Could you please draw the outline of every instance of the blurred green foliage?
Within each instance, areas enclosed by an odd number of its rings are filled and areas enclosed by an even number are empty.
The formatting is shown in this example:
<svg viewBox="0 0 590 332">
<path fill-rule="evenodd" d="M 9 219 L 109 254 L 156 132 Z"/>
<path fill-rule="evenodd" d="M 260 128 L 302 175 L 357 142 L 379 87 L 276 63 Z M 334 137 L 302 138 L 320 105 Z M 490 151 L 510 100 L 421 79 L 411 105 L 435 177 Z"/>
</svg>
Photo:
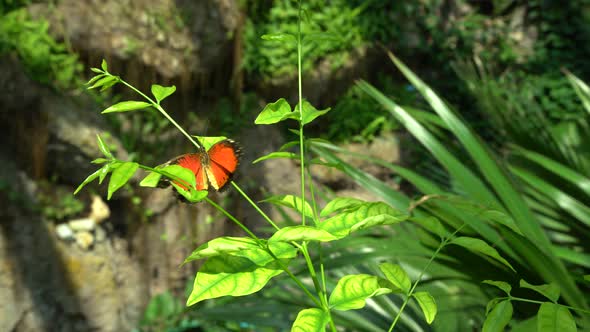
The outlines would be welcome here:
<svg viewBox="0 0 590 332">
<path fill-rule="evenodd" d="M 585 60 L 590 51 L 590 0 L 563 1 L 549 0 L 486 0 L 477 2 L 464 0 L 442 1 L 410 1 L 310 0 L 305 2 L 303 33 L 326 32 L 339 38 L 310 44 L 303 48 L 304 71 L 312 69 L 324 58 L 335 70 L 343 65 L 354 49 L 361 47 L 374 47 L 378 44 L 391 45 L 401 57 L 420 64 L 419 73 L 432 81 L 433 87 L 445 95 L 457 109 L 472 109 L 475 102 L 470 92 L 457 76 L 452 65 L 456 61 L 476 58 L 512 88 L 516 88 L 535 97 L 553 119 L 573 119 L 583 114 L 575 104 L 575 97 L 560 69 L 563 65 L 582 78 L 590 75 L 590 65 Z M 297 33 L 297 1 L 282 0 L 242 1 L 248 17 L 245 32 L 244 68 L 254 78 L 272 80 L 294 75 L 296 66 L 295 44 L 264 41 L 259 36 L 271 33 Z M 351 88 L 334 107 L 343 110 L 361 107 L 364 111 L 351 116 L 334 117 L 333 128 L 345 127 L 344 132 L 332 130 L 332 138 L 339 140 L 345 137 L 363 136 L 361 130 L 371 123 L 365 119 L 372 116 L 371 105 L 360 100 Z M 477 128 L 486 126 L 483 115 L 477 111 L 464 113 L 465 118 Z M 388 92 L 388 86 L 374 82 L 382 90 Z M 396 95 L 404 90 L 398 88 Z"/>
<path fill-rule="evenodd" d="M 57 41 L 48 33 L 49 25 L 47 21 L 32 19 L 25 8 L 19 7 L 28 3 L 28 1 L 0 1 L 0 55 L 10 53 L 16 53 L 31 77 L 39 82 L 63 89 L 67 89 L 77 86 L 80 82 L 78 77 L 82 70 L 82 65 L 78 61 L 78 57 L 63 43 Z"/>
</svg>

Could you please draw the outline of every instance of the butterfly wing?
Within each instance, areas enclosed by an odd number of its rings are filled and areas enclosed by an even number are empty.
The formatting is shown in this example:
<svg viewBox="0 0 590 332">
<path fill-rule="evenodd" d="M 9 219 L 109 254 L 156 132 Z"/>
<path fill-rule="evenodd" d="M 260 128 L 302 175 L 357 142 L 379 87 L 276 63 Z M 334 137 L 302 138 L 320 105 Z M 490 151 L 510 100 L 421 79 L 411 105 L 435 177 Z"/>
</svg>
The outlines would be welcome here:
<svg viewBox="0 0 590 332">
<path fill-rule="evenodd" d="M 206 157 L 204 157 L 204 152 L 200 152 L 198 153 L 192 153 L 183 155 L 178 158 L 176 164 L 184 168 L 191 170 L 195 175 L 196 183 L 195 190 L 208 190 L 208 184 L 205 170 L 206 162 L 205 164 Z"/>
<path fill-rule="evenodd" d="M 235 141 L 227 139 L 214 144 L 207 152 L 209 159 L 208 163 L 205 167 L 206 174 L 210 184 L 216 190 L 221 190 L 228 184 L 237 168 L 239 163 L 240 149 Z"/>
<path fill-rule="evenodd" d="M 190 153 L 181 155 L 159 166 L 162 167 L 172 165 L 178 165 L 184 168 L 188 169 L 195 174 L 196 182 L 195 188 L 198 190 L 208 190 L 208 185 L 204 164 L 204 158 L 206 161 L 206 157 L 204 156 L 204 152 L 200 152 L 196 153 Z M 167 187 L 171 181 L 166 178 L 162 178 L 158 184 L 158 187 Z M 186 189 L 181 183 L 174 182 L 182 188 Z"/>
</svg>

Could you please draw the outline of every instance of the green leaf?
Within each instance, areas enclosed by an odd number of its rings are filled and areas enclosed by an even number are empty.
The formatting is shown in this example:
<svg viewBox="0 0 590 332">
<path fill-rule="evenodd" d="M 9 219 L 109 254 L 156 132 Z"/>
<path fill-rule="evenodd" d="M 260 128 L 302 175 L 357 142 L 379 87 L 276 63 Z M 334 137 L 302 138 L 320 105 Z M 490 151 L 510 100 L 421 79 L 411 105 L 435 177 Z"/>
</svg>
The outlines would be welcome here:
<svg viewBox="0 0 590 332">
<path fill-rule="evenodd" d="M 158 104 L 167 97 L 174 93 L 176 91 L 176 87 L 173 85 L 169 87 L 165 87 L 157 84 L 153 84 L 151 87 L 151 91 L 154 96 L 156 99 Z"/>
<path fill-rule="evenodd" d="M 312 104 L 305 100 L 303 100 L 303 125 L 307 124 L 311 122 L 316 118 L 320 116 L 325 114 L 330 111 L 330 108 L 323 110 L 320 111 L 315 108 Z M 297 104 L 295 108 L 295 112 L 293 113 L 297 114 L 296 119 L 299 119 L 299 104 Z"/>
<path fill-rule="evenodd" d="M 348 208 L 354 208 L 366 202 L 362 200 L 354 198 L 344 197 L 338 197 L 327 203 L 323 210 L 321 211 L 320 216 L 325 217 L 335 212 L 338 212 Z"/>
<path fill-rule="evenodd" d="M 371 203 L 364 203 L 332 217 L 322 222 L 318 225 L 318 229 L 326 231 L 339 238 L 343 238 L 352 232 L 363 229 L 379 225 L 385 225 L 398 223 L 407 219 L 408 216 L 382 202 L 373 202 Z"/>
<path fill-rule="evenodd" d="M 508 295 L 510 295 L 511 289 L 512 289 L 510 285 L 508 283 L 501 281 L 485 280 L 481 282 L 483 283 L 491 285 L 492 285 L 500 289 L 506 293 Z"/>
<path fill-rule="evenodd" d="M 146 102 L 138 101 L 123 101 L 125 102 L 120 102 L 114 105 L 113 105 L 102 111 L 102 115 L 103 114 L 118 112 L 124 112 L 136 110 L 144 109 L 151 106 L 151 104 Z"/>
<path fill-rule="evenodd" d="M 326 312 L 320 309 L 316 308 L 309 309 L 305 309 L 300 311 L 297 316 L 295 320 L 291 329 L 291 332 L 324 332 L 327 324 L 329 320 L 329 318 Z"/>
<path fill-rule="evenodd" d="M 99 170 L 100 171 L 99 176 L 99 184 L 103 184 L 102 183 L 108 174 L 108 173 L 117 168 L 120 164 L 120 162 L 111 162 Z"/>
<path fill-rule="evenodd" d="M 227 253 L 232 253 L 237 251 L 258 249 L 259 247 L 257 241 L 251 238 L 243 237 L 218 237 L 200 246 L 192 252 L 190 256 L 186 258 L 183 264 L 199 259 L 216 256 Z"/>
<path fill-rule="evenodd" d="M 566 71 L 566 75 L 568 79 L 573 87 L 579 98 L 582 102 L 586 110 L 590 115 L 590 87 L 587 86 L 586 83 L 568 71 Z"/>
<path fill-rule="evenodd" d="M 289 152 L 272 152 L 268 154 L 257 159 L 253 161 L 253 164 L 258 163 L 258 162 L 270 159 L 278 159 L 282 158 L 289 159 L 297 160 L 299 159 L 299 155 L 295 153 Z"/>
<path fill-rule="evenodd" d="M 517 146 L 513 146 L 512 149 L 518 154 L 537 164 L 552 173 L 564 179 L 584 192 L 585 194 L 590 195 L 590 179 L 577 171 L 546 156 Z"/>
<path fill-rule="evenodd" d="M 192 291 L 187 301 L 187 307 L 206 299 L 228 296 L 241 296 L 251 294 L 263 288 L 271 278 L 284 272 L 268 252 L 260 248 L 239 251 L 209 258 L 197 273 Z M 269 243 L 269 248 L 278 259 L 287 260 L 296 256 L 298 250 L 287 243 Z"/>
<path fill-rule="evenodd" d="M 274 195 L 262 201 L 291 208 L 301 213 L 303 212 L 307 216 L 313 218 L 313 211 L 311 207 L 307 201 L 302 203 L 301 197 L 292 195 Z"/>
<path fill-rule="evenodd" d="M 537 317 L 537 327 L 538 331 L 547 332 L 573 332 L 577 331 L 576 324 L 569 310 L 562 306 L 549 302 L 545 302 L 540 307 Z"/>
<path fill-rule="evenodd" d="M 106 165 L 102 168 L 97 170 L 86 178 L 77 188 L 74 193 L 74 195 L 75 195 L 86 185 L 91 182 L 99 176 L 103 168 L 107 167 Z"/>
<path fill-rule="evenodd" d="M 348 275 L 340 279 L 330 296 L 329 301 L 330 308 L 343 311 L 354 309 L 364 308 L 366 299 L 371 297 L 389 293 L 392 293 L 390 288 L 381 286 L 378 277 L 365 274 L 359 274 L 355 275 Z"/>
<path fill-rule="evenodd" d="M 265 34 L 261 36 L 261 39 L 269 41 L 274 41 L 285 42 L 296 43 L 296 39 L 294 35 L 286 33 L 275 33 L 273 34 Z"/>
<path fill-rule="evenodd" d="M 520 283 L 520 287 L 530 289 L 535 291 L 549 299 L 553 302 L 556 303 L 560 296 L 560 290 L 558 285 L 554 283 L 541 285 L 534 285 L 530 284 L 521 278 Z"/>
<path fill-rule="evenodd" d="M 109 161 L 108 159 L 102 158 L 99 158 L 92 160 L 91 163 L 96 164 L 101 164 Z"/>
<path fill-rule="evenodd" d="M 285 227 L 276 232 L 273 236 L 269 238 L 268 242 L 280 242 L 303 241 L 317 241 L 326 242 L 335 240 L 339 239 L 327 231 L 318 229 L 312 226 L 296 225 L 298 226 L 291 226 Z"/>
<path fill-rule="evenodd" d="M 584 275 L 584 277 L 583 277 L 585 281 L 586 281 L 590 282 L 590 275 Z"/>
<path fill-rule="evenodd" d="M 267 104 L 255 120 L 255 124 L 274 124 L 289 118 L 292 118 L 294 115 L 289 104 L 284 98 L 281 98 L 275 102 Z"/>
<path fill-rule="evenodd" d="M 208 196 L 208 191 L 206 190 L 202 190 L 198 191 L 193 187 L 189 187 L 188 190 L 174 182 L 171 182 L 172 186 L 176 189 L 178 193 L 184 197 L 188 202 L 192 203 L 196 203 L 201 201 L 206 197 Z"/>
<path fill-rule="evenodd" d="M 108 67 L 107 63 L 105 59 L 103 59 L 101 63 L 101 67 L 103 71 L 108 72 Z"/>
<path fill-rule="evenodd" d="M 175 182 L 179 185 L 183 186 L 185 190 L 188 188 L 194 188 L 196 185 L 196 181 L 195 174 L 190 170 L 179 165 L 171 165 L 160 168 L 160 172 Z"/>
<path fill-rule="evenodd" d="M 98 80 L 108 75 L 105 74 L 100 74 L 93 77 L 86 83 L 84 84 L 89 86 L 91 85 Z M 95 69 L 97 68 L 92 68 Z M 99 73 L 101 72 L 100 70 Z"/>
<path fill-rule="evenodd" d="M 111 175 L 110 181 L 108 186 L 108 190 L 107 199 L 110 200 L 112 194 L 128 182 L 128 180 L 132 177 L 139 166 L 136 162 L 124 162 L 113 171 Z"/>
<path fill-rule="evenodd" d="M 511 166 L 510 170 L 531 186 L 549 197 L 563 209 L 570 213 L 587 226 L 590 226 L 590 207 L 558 188 L 547 182 L 530 171 L 519 167 Z"/>
<path fill-rule="evenodd" d="M 481 240 L 476 238 L 466 237 L 459 237 L 454 239 L 449 243 L 458 245 L 463 247 L 475 253 L 482 254 L 489 257 L 493 258 L 498 261 L 502 263 L 508 267 L 512 270 L 515 271 L 508 261 L 507 261 L 492 247 L 485 242 Z"/>
<path fill-rule="evenodd" d="M 440 222 L 437 218 L 432 216 L 426 217 L 411 217 L 409 220 L 418 224 L 425 228 L 427 230 L 434 233 L 443 239 L 448 233 L 444 226 Z"/>
<path fill-rule="evenodd" d="M 199 143 L 201 143 L 206 150 L 208 150 L 215 144 L 223 140 L 227 139 L 227 137 L 225 136 L 203 136 L 191 135 L 194 137 L 198 139 Z"/>
<path fill-rule="evenodd" d="M 405 271 L 398 265 L 390 263 L 383 263 L 378 266 L 388 280 L 393 283 L 396 287 L 402 290 L 405 294 L 409 293 L 411 286 L 411 281 L 409 277 Z"/>
<path fill-rule="evenodd" d="M 97 134 L 97 139 L 99 148 L 103 155 L 109 159 L 113 159 L 113 156 L 108 147 L 101 138 L 100 135 Z"/>
<path fill-rule="evenodd" d="M 98 80 L 91 86 L 87 89 L 92 89 L 100 87 L 105 87 L 103 86 L 109 87 L 117 83 L 118 79 L 118 77 L 114 76 L 106 76 Z"/>
<path fill-rule="evenodd" d="M 484 322 L 483 328 L 482 332 L 501 332 L 505 331 L 505 328 L 510 321 L 512 317 L 513 312 L 513 308 L 510 300 L 504 300 L 495 305 L 493 309 L 487 316 Z"/>
<path fill-rule="evenodd" d="M 436 303 L 434 299 L 428 292 L 423 291 L 421 292 L 417 292 L 412 295 L 417 301 L 425 317 L 426 323 L 431 324 L 434 320 L 437 313 L 437 308 Z"/>
<path fill-rule="evenodd" d="M 162 176 L 160 173 L 155 172 L 151 172 L 138 184 L 142 187 L 157 187 L 158 184 Z"/>
</svg>

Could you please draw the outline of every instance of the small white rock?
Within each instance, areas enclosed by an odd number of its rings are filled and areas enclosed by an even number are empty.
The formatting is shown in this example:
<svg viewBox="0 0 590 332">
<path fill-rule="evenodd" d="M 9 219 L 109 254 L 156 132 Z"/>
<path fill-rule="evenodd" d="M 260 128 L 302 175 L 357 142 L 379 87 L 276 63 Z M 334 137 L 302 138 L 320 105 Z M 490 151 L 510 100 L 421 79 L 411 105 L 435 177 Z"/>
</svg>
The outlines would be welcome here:
<svg viewBox="0 0 590 332">
<path fill-rule="evenodd" d="M 82 231 L 75 234 L 76 239 L 76 243 L 84 250 L 88 250 L 92 245 L 94 242 L 94 237 L 91 233 L 86 231 Z"/>
<path fill-rule="evenodd" d="M 63 224 L 58 224 L 55 229 L 57 235 L 59 239 L 65 240 L 69 240 L 74 238 L 74 233 L 68 224 L 62 223 Z"/>
<path fill-rule="evenodd" d="M 71 220 L 68 223 L 70 228 L 74 231 L 77 232 L 86 231 L 90 231 L 94 229 L 96 225 L 94 220 L 90 218 L 83 218 L 79 219 Z"/>
<path fill-rule="evenodd" d="M 110 216 L 110 210 L 107 204 L 102 200 L 100 196 L 96 195 L 93 195 L 92 200 L 91 206 L 91 210 L 89 218 L 94 220 L 96 224 L 100 223 L 106 219 Z"/>
</svg>

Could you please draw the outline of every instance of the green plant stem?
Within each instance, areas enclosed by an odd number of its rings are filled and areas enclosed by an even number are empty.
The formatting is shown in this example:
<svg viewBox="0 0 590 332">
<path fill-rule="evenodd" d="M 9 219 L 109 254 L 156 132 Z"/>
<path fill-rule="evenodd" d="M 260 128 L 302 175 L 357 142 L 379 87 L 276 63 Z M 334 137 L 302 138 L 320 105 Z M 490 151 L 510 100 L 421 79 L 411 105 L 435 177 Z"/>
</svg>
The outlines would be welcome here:
<svg viewBox="0 0 590 332">
<path fill-rule="evenodd" d="M 517 297 L 509 296 L 505 297 L 501 299 L 507 299 L 513 301 L 527 302 L 530 303 L 541 304 L 546 303 L 546 302 Z M 579 308 L 561 304 L 557 303 L 554 304 L 576 311 L 585 313 L 590 314 L 590 310 L 587 310 Z"/>
<path fill-rule="evenodd" d="M 297 46 L 298 70 L 298 84 L 299 106 L 300 119 L 299 124 L 299 135 L 301 174 L 301 198 L 304 205 L 305 199 L 305 163 L 304 156 L 305 154 L 303 130 L 303 110 L 302 87 L 302 51 L 301 28 L 301 19 L 302 15 L 301 0 L 298 3 L 298 28 L 297 39 L 298 37 Z M 302 215 L 302 225 L 306 225 L 305 214 L 302 210 L 301 217 Z"/>
<path fill-rule="evenodd" d="M 321 301 L 316 298 L 307 288 L 291 271 L 287 268 L 279 258 L 275 256 L 269 248 L 266 248 L 267 251 L 271 256 L 291 278 L 304 292 L 318 307 L 323 308 L 325 308 L 324 307 Z"/>
<path fill-rule="evenodd" d="M 246 193 L 242 191 L 240 187 L 233 181 L 231 181 L 232 186 L 250 203 L 253 207 L 271 226 L 277 230 L 280 230 L 280 227 L 277 226 L 270 218 L 270 217 L 261 210 L 256 203 L 253 202 Z"/>
<path fill-rule="evenodd" d="M 431 264 L 439 253 L 453 238 L 461 229 L 467 225 L 464 223 L 458 228 L 448 237 L 442 240 L 440 244 L 418 276 L 407 295 L 406 299 L 405 299 L 389 329 L 388 332 L 391 332 L 395 326 L 397 322 L 401 316 L 401 314 L 411 298 L 412 294 Z"/>
<path fill-rule="evenodd" d="M 234 217 L 228 212 L 219 205 L 207 197 L 205 197 L 204 201 L 206 201 L 213 206 L 231 220 L 243 230 L 252 238 L 258 242 L 258 243 L 262 243 L 260 239 L 243 224 Z"/>
<path fill-rule="evenodd" d="M 134 87 L 125 81 L 119 78 L 119 81 L 140 95 L 151 103 L 154 108 L 155 108 L 168 120 L 184 135 L 188 138 L 190 142 L 194 145 L 200 150 L 204 150 L 204 147 L 196 141 L 164 110 L 161 106 L 139 90 Z"/>
</svg>

